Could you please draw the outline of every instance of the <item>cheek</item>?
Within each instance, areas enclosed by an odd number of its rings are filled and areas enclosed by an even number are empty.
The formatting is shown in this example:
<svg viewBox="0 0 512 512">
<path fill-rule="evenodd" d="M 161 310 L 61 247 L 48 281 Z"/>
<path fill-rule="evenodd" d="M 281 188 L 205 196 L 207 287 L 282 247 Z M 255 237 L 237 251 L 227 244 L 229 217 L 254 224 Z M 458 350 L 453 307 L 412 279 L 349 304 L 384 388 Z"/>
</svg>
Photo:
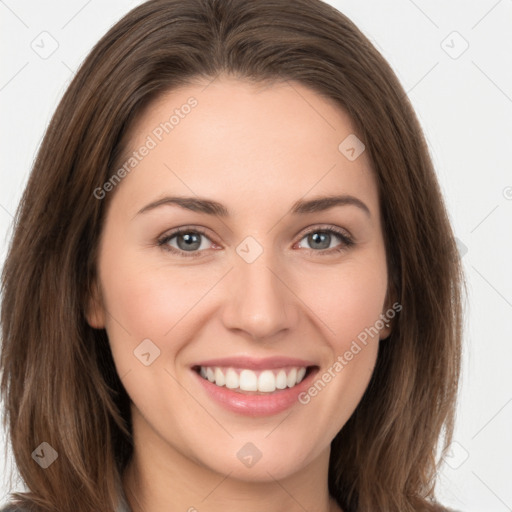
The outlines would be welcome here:
<svg viewBox="0 0 512 512">
<path fill-rule="evenodd" d="M 141 267 L 137 267 L 132 275 L 128 277 L 120 272 L 110 277 L 109 289 L 106 302 L 111 305 L 113 312 L 117 312 L 120 322 L 125 323 L 128 330 L 132 330 L 136 333 L 148 336 L 152 335 L 159 338 L 172 328 L 177 319 L 184 315 L 191 304 L 197 303 L 197 290 L 184 277 L 180 272 L 159 272 Z"/>
<path fill-rule="evenodd" d="M 162 353 L 171 350 L 176 353 L 180 348 L 176 334 L 186 322 L 181 321 L 200 300 L 202 296 L 213 284 L 212 277 L 196 275 L 193 267 L 169 269 L 148 265 L 148 258 L 143 252 L 131 251 L 120 251 L 114 252 L 105 247 L 100 272 L 100 277 L 102 284 L 104 306 L 106 310 L 106 327 L 116 363 L 120 365 L 119 373 L 134 364 L 133 351 L 146 339 L 151 339 Z M 171 339 L 175 341 L 171 344 L 167 343 Z"/>
<path fill-rule="evenodd" d="M 380 315 L 383 311 L 387 285 L 387 278 L 386 267 L 384 258 L 373 257 L 365 259 L 348 261 L 336 269 L 324 269 L 307 277 L 301 297 L 305 297 L 304 301 L 324 325 L 328 337 L 336 348 L 341 350 L 361 333 L 375 325 Z"/>
<path fill-rule="evenodd" d="M 301 295 L 315 313 L 316 325 L 323 331 L 325 340 L 329 347 L 328 356 L 310 388 L 300 397 L 301 403 L 305 405 L 305 413 L 317 427 L 317 436 L 324 436 L 327 428 L 330 439 L 334 437 L 352 415 L 363 395 L 371 378 L 377 358 L 379 345 L 379 337 L 376 325 L 383 310 L 387 284 L 385 264 L 379 258 L 365 263 L 355 261 L 339 268 L 339 272 L 317 273 L 311 281 L 316 286 L 309 286 L 307 295 Z"/>
<path fill-rule="evenodd" d="M 148 251 L 157 250 L 148 248 L 138 251 L 123 250 L 113 251 L 112 247 L 123 247 L 123 240 L 118 239 L 105 247 L 102 255 L 100 271 L 108 332 L 113 348 L 122 357 L 133 355 L 133 351 L 146 337 L 152 340 L 163 350 L 177 352 L 181 347 L 176 341 L 182 339 L 186 343 L 187 335 L 183 330 L 193 316 L 195 307 L 202 313 L 205 306 L 204 295 L 217 283 L 222 272 L 203 265 L 175 265 L 171 268 L 160 260 L 158 264 L 148 262 Z M 304 267 L 294 275 L 289 271 L 285 279 L 300 299 L 296 304 L 323 332 L 331 347 L 338 354 L 343 353 L 354 339 L 365 329 L 375 324 L 382 310 L 387 286 L 385 258 L 384 253 L 374 248 L 359 255 L 348 255 L 344 261 L 338 264 L 321 264 Z M 171 348 L 167 342 L 171 337 L 174 341 Z"/>
</svg>

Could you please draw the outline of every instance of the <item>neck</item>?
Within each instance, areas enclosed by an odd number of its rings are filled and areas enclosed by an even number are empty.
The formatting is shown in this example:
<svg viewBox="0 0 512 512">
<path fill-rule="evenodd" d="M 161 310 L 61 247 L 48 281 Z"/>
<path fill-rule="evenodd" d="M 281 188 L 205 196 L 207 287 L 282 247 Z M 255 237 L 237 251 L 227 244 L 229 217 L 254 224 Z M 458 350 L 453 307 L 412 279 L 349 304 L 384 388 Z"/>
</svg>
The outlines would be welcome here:
<svg viewBox="0 0 512 512">
<path fill-rule="evenodd" d="M 338 505 L 329 495 L 327 483 L 329 450 L 327 450 L 309 464 L 293 474 L 279 480 L 272 477 L 270 471 L 266 471 L 269 477 L 255 481 L 241 480 L 230 476 L 231 472 L 221 474 L 181 453 L 155 435 L 147 437 L 145 431 L 139 443 L 134 429 L 134 453 L 122 476 L 123 484 L 127 500 L 132 512 L 204 512 L 224 512 L 239 511 L 242 506 L 244 512 L 305 512 L 342 512 Z"/>
</svg>

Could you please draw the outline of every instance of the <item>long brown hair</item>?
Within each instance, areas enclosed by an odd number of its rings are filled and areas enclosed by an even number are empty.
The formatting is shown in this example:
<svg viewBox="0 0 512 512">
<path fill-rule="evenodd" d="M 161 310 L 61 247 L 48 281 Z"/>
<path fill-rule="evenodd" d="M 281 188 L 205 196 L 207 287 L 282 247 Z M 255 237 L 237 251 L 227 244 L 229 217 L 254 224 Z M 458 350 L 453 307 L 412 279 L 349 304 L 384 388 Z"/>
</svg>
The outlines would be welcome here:
<svg viewBox="0 0 512 512">
<path fill-rule="evenodd" d="M 145 107 L 163 93 L 198 78 L 212 80 L 222 72 L 252 82 L 298 81 L 348 111 L 368 152 L 378 186 L 390 281 L 390 293 L 402 306 L 389 338 L 381 343 L 374 375 L 357 409 L 332 442 L 328 488 L 345 512 L 444 510 L 434 499 L 434 485 L 440 459 L 436 456 L 442 437 L 442 456 L 451 442 L 461 357 L 463 275 L 454 238 L 421 127 L 406 94 L 388 63 L 354 24 L 340 12 L 319 0 L 151 0 L 130 11 L 98 42 L 80 68 L 61 101 L 48 128 L 17 211 L 13 234 L 2 276 L 2 324 L 1 391 L 5 409 L 4 424 L 10 440 L 18 471 L 29 492 L 10 495 L 30 510 L 69 512 L 113 511 L 117 505 L 117 481 L 133 450 L 129 399 L 114 366 L 106 331 L 89 327 L 84 312 L 95 276 L 98 241 L 105 213 L 113 192 L 100 201 L 92 193 L 110 179 L 124 150 L 128 130 Z M 43 471 L 31 455 L 44 441 L 58 453 L 58 459 Z"/>
</svg>

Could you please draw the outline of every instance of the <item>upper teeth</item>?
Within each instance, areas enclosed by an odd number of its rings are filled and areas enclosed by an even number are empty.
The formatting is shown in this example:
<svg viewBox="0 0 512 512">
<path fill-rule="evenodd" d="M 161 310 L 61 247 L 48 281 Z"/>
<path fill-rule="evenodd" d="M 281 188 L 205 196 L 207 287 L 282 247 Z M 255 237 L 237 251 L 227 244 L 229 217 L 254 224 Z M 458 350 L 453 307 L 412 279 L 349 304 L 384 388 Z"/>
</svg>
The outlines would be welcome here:
<svg viewBox="0 0 512 512">
<path fill-rule="evenodd" d="M 273 392 L 277 389 L 283 389 L 294 386 L 302 381 L 306 372 L 306 367 L 285 368 L 270 370 L 257 371 L 257 372 L 247 369 L 237 370 L 233 368 L 209 367 L 204 367 L 200 366 L 200 375 L 211 382 L 219 386 L 225 386 L 231 389 L 238 389 L 245 391 Z"/>
</svg>

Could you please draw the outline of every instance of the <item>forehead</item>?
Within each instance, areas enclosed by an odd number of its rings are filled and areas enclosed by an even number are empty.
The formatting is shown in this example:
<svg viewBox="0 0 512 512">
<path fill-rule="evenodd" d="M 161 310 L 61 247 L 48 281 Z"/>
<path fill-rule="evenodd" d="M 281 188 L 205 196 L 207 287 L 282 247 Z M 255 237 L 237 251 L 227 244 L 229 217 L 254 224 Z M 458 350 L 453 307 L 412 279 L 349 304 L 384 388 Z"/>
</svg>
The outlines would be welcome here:
<svg viewBox="0 0 512 512">
<path fill-rule="evenodd" d="M 345 110 L 298 82 L 256 84 L 223 77 L 213 81 L 184 86 L 166 93 L 149 105 L 131 129 L 125 160 L 143 148 L 149 148 L 123 181 L 124 194 L 132 197 L 130 202 L 140 204 L 139 198 L 150 200 L 160 193 L 173 192 L 221 197 L 243 206 L 252 205 L 260 208 L 271 203 L 284 201 L 291 203 L 306 195 L 346 193 L 363 195 L 367 201 L 377 203 L 376 187 L 368 156 L 364 150 L 356 159 L 347 158 L 346 147 L 358 143 L 354 124 Z"/>
</svg>

